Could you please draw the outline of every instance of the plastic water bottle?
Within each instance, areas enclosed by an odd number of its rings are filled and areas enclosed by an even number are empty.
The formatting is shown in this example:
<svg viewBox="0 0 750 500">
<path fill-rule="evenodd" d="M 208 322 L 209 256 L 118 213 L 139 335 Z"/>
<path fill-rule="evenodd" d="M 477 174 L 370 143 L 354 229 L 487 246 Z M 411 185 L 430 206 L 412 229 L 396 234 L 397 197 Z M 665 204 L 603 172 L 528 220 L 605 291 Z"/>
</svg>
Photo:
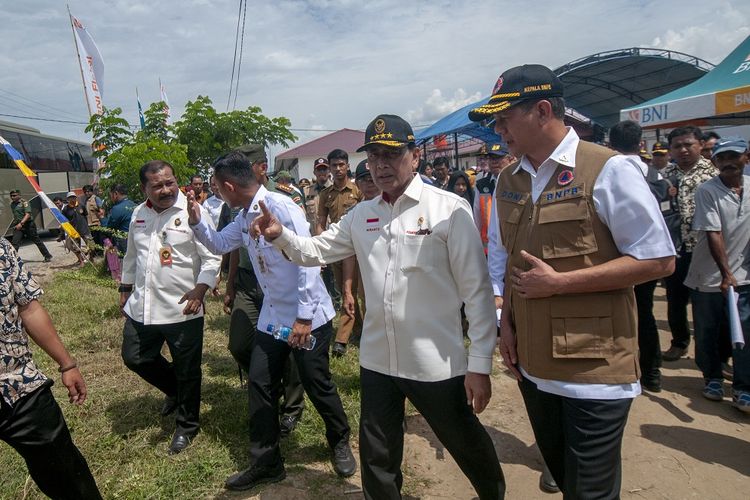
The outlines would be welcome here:
<svg viewBox="0 0 750 500">
<path fill-rule="evenodd" d="M 268 324 L 266 331 L 269 335 L 273 336 L 277 340 L 287 342 L 292 332 L 292 329 L 283 325 L 278 327 L 272 324 Z M 303 349 L 308 350 L 312 350 L 315 346 L 316 342 L 316 338 L 311 335 L 307 344 L 300 346 Z"/>
</svg>

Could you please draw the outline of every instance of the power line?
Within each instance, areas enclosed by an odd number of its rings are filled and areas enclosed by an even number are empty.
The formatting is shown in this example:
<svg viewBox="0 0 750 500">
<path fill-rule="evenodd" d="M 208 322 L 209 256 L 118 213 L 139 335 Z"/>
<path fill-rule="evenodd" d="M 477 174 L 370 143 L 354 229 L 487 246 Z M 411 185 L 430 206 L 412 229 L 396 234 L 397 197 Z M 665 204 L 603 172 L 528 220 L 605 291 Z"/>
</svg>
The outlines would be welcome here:
<svg viewBox="0 0 750 500">
<path fill-rule="evenodd" d="M 22 99 L 26 101 L 40 105 L 44 108 L 47 108 L 51 110 L 56 111 L 65 115 L 69 117 L 74 116 L 73 114 L 68 111 L 37 101 L 4 89 L 0 89 L 0 92 Z"/>
<path fill-rule="evenodd" d="M 37 117 L 25 116 L 10 114 L 0 113 L 0 116 L 10 117 L 17 118 L 33 120 L 61 123 L 75 124 L 84 125 L 88 125 L 90 122 L 82 122 L 66 120 L 62 120 L 49 118 L 43 118 Z"/>
<path fill-rule="evenodd" d="M 235 69 L 237 60 L 237 50 L 239 39 L 239 35 L 240 23 L 243 0 L 240 0 L 238 13 L 237 20 L 237 24 L 235 38 L 235 45 L 234 50 L 232 71 L 230 79 L 230 83 L 229 92 L 226 111 L 229 111 L 229 106 L 231 101 L 232 91 L 234 80 Z"/>
<path fill-rule="evenodd" d="M 233 109 L 237 108 L 236 107 L 236 103 L 238 95 L 238 91 L 240 79 L 241 67 L 243 56 L 244 40 L 245 26 L 246 14 L 247 2 L 248 1 L 244 0 L 242 26 L 240 44 L 240 51 L 237 70 L 237 76 L 235 90 L 234 100 L 233 105 Z"/>
</svg>

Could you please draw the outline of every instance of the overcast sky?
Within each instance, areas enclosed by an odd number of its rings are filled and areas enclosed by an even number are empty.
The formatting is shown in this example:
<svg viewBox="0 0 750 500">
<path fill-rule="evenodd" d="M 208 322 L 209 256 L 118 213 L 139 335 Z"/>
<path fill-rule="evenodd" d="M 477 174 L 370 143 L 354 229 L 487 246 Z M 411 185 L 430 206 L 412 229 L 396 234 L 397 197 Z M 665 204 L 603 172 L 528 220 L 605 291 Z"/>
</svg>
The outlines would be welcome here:
<svg viewBox="0 0 750 500">
<path fill-rule="evenodd" d="M 345 127 L 363 129 L 376 114 L 385 112 L 403 115 L 415 125 L 429 124 L 448 113 L 488 94 L 498 75 L 507 68 L 524 63 L 540 63 L 553 67 L 601 51 L 637 46 L 672 49 L 700 57 L 716 64 L 750 33 L 750 1 L 538 0 L 533 2 L 478 0 L 368 0 L 288 0 L 272 1 L 248 0 L 243 60 L 237 107 L 260 106 L 266 116 L 287 116 L 295 129 L 337 129 Z M 226 109 L 232 65 L 239 0 L 68 0 L 72 13 L 83 23 L 98 45 L 105 63 L 104 105 L 122 108 L 130 124 L 138 124 L 135 91 L 138 86 L 143 106 L 159 99 L 158 77 L 165 83 L 174 116 L 179 116 L 186 101 L 207 94 L 219 111 Z M 57 0 L 0 0 L 0 68 L 0 113 L 79 121 L 88 120 L 65 1 Z M 86 140 L 82 125 L 25 120 L 0 116 L 0 120 L 28 123 L 47 133 Z M 296 131 L 302 142 L 322 133 Z"/>
</svg>

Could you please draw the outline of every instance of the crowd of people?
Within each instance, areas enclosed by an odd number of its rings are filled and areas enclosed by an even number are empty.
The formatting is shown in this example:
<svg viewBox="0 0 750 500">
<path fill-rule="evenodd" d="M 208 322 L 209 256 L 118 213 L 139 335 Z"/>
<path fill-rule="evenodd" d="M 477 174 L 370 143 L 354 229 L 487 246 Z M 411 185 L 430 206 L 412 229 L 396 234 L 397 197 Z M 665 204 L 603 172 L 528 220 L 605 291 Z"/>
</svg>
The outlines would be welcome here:
<svg viewBox="0 0 750 500">
<path fill-rule="evenodd" d="M 477 166 L 462 171 L 442 156 L 425 162 L 408 122 L 395 115 L 378 115 L 367 127 L 361 149 L 368 156 L 352 170 L 347 152 L 337 148 L 313 163 L 314 179 L 295 181 L 285 170 L 270 179 L 264 145 L 246 145 L 215 160 L 209 181 L 197 176 L 182 190 L 170 164 L 155 158 L 140 169 L 140 183 L 147 200 L 135 207 L 123 185 L 111 188 L 113 206 L 106 218 L 91 187 L 80 201 L 73 192 L 56 201 L 86 242 L 94 236 L 93 226 L 113 227 L 128 234 L 116 243 L 124 253 L 119 291 L 124 318 L 122 358 L 126 366 L 165 395 L 161 415 L 177 414 L 168 454 L 182 453 L 199 433 L 204 299 L 225 273 L 224 310 L 231 315 L 228 348 L 247 380 L 250 425 L 249 466 L 226 479 L 227 490 L 245 490 L 286 477 L 280 442 L 294 430 L 304 411 L 304 393 L 323 419 L 334 472 L 348 478 L 360 467 L 364 494 L 367 499 L 401 498 L 405 400 L 420 412 L 482 499 L 504 498 L 505 480 L 495 447 L 477 416 L 492 402 L 490 376 L 496 347 L 509 373 L 516 378 L 545 467 L 539 486 L 571 498 L 620 498 L 621 443 L 632 400 L 643 391 L 661 392 L 660 364 L 684 357 L 691 339 L 686 306 L 692 301 L 696 360 L 703 375 L 702 396 L 723 402 L 725 380 L 732 380 L 732 403 L 750 414 L 750 225 L 746 186 L 747 140 L 705 135 L 695 125 L 676 128 L 647 151 L 639 125 L 625 120 L 610 129 L 608 147 L 584 141 L 565 122 L 564 86 L 550 69 L 536 64 L 506 70 L 494 84 L 489 102 L 468 113 L 473 121 L 489 121 L 503 141 L 482 145 Z M 49 388 L 51 381 L 36 369 L 28 350 L 27 334 L 58 363 L 72 402 L 81 404 L 88 393 L 76 363 L 63 347 L 37 298 L 42 293 L 14 251 L 29 222 L 22 199 L 15 208 L 13 245 L 0 241 L 6 293 L 3 300 L 0 436 L 24 456 L 34 481 L 54 498 L 99 498 L 86 462 L 73 443 Z M 350 345 L 359 346 L 361 397 L 358 463 L 350 447 L 351 428 L 330 372 L 329 356 L 346 356 Z M 666 289 L 672 344 L 662 353 L 653 311 L 654 293 L 661 279 Z M 733 338 L 727 311 L 736 303 L 739 320 Z M 22 439 L 32 426 L 38 439 Z M 172 362 L 160 353 L 166 343 Z"/>
</svg>

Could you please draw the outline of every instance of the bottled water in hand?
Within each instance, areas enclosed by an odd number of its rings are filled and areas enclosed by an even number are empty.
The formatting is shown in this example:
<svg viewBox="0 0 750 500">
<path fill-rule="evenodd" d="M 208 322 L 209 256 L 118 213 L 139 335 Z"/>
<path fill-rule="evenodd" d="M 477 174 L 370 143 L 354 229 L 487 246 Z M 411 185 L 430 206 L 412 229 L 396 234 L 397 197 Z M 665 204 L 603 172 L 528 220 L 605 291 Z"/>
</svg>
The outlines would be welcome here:
<svg viewBox="0 0 750 500">
<path fill-rule="evenodd" d="M 285 342 L 288 342 L 289 337 L 292 333 L 292 328 L 285 326 L 278 326 L 271 324 L 269 324 L 266 329 L 266 333 L 272 336 L 277 340 Z M 312 350 L 315 346 L 316 342 L 316 338 L 311 335 L 308 342 L 305 344 L 299 347 L 306 350 Z"/>
</svg>

